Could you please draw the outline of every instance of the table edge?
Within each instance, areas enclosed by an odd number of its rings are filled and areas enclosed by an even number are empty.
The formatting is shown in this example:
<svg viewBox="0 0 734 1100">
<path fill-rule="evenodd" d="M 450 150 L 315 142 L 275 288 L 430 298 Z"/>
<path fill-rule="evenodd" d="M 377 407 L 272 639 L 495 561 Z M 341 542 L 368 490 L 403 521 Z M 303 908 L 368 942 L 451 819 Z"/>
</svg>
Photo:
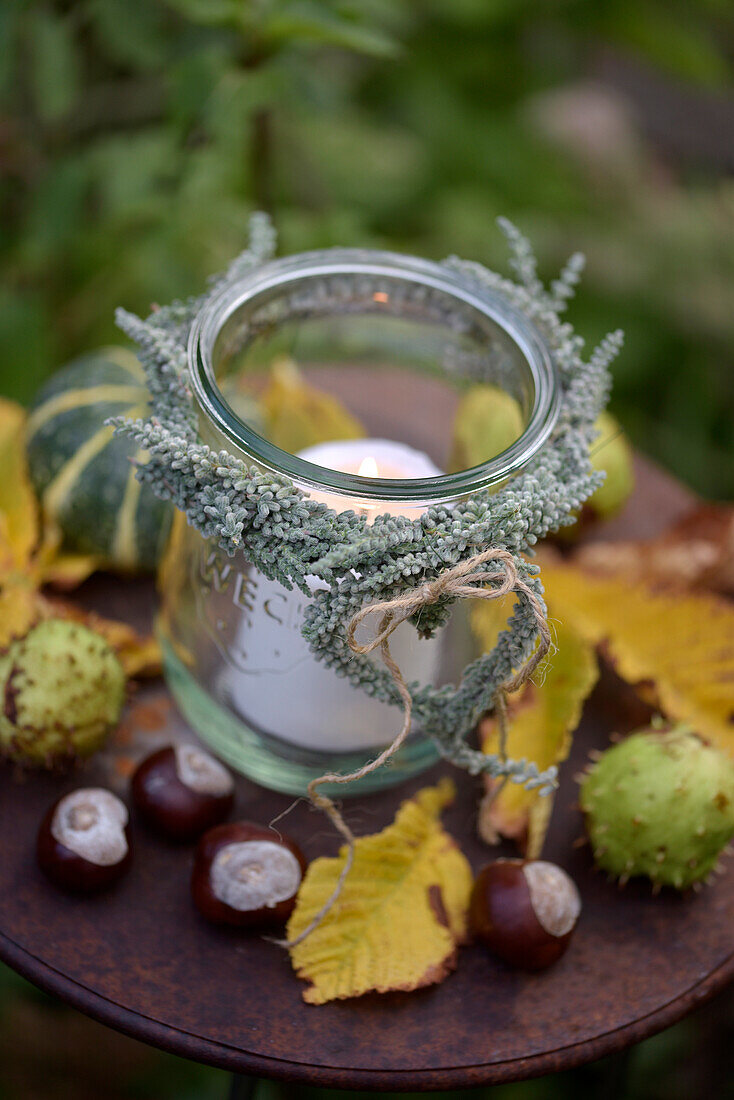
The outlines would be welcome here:
<svg viewBox="0 0 734 1100">
<path fill-rule="evenodd" d="M 182 1057 L 235 1073 L 323 1087 L 385 1091 L 430 1091 L 509 1083 L 570 1069 L 624 1049 L 668 1027 L 724 989 L 734 978 L 734 952 L 713 971 L 675 998 L 651 1012 L 616 1029 L 542 1053 L 500 1062 L 434 1069 L 381 1070 L 322 1066 L 288 1061 L 249 1052 L 163 1023 L 117 1004 L 39 959 L 5 934 L 0 932 L 0 960 L 45 992 L 57 996 L 84 1014 L 135 1039 Z"/>
</svg>

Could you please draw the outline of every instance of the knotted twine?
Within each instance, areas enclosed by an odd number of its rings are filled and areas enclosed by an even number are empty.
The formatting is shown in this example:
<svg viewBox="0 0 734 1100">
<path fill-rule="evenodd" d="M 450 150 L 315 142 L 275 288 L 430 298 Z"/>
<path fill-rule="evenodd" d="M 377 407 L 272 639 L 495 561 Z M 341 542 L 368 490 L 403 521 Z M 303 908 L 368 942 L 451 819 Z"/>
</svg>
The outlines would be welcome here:
<svg viewBox="0 0 734 1100">
<path fill-rule="evenodd" d="M 347 641 L 353 653 L 366 656 L 379 649 L 384 663 L 392 676 L 404 706 L 402 727 L 392 742 L 376 758 L 350 774 L 327 773 L 311 781 L 308 786 L 308 794 L 312 804 L 324 812 L 347 843 L 347 856 L 333 892 L 305 929 L 291 941 L 276 941 L 290 949 L 299 944 L 318 927 L 339 898 L 346 878 L 353 864 L 356 838 L 333 800 L 317 790 L 324 783 L 348 784 L 373 773 L 397 752 L 411 731 L 412 697 L 399 667 L 390 652 L 389 639 L 398 626 L 441 598 L 494 600 L 514 592 L 524 597 L 531 607 L 538 631 L 539 643 L 518 670 L 498 687 L 494 700 L 499 730 L 501 756 L 506 757 L 507 695 L 518 690 L 526 683 L 550 648 L 551 636 L 544 607 L 532 589 L 520 575 L 513 556 L 509 551 L 496 547 L 482 552 L 450 568 L 435 578 L 395 598 L 366 605 L 353 615 L 347 629 Z M 382 614 L 377 633 L 366 644 L 356 641 L 356 631 L 363 621 L 371 614 Z M 502 569 L 487 572 L 482 567 L 490 562 L 501 563 Z"/>
</svg>

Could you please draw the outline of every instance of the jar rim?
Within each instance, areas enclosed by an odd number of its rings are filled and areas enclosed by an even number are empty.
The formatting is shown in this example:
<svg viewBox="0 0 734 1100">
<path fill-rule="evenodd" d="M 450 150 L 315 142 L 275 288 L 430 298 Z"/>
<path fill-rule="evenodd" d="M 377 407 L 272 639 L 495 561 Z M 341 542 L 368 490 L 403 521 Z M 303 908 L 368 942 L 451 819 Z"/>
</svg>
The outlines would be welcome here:
<svg viewBox="0 0 734 1100">
<path fill-rule="evenodd" d="M 287 477 L 308 490 L 320 490 L 366 501 L 404 501 L 428 506 L 459 497 L 466 497 L 496 486 L 522 470 L 544 445 L 555 427 L 560 409 L 560 391 L 556 365 L 549 347 L 535 326 L 498 292 L 465 279 L 450 267 L 416 257 L 379 250 L 338 248 L 296 254 L 256 267 L 212 297 L 193 321 L 188 344 L 188 368 L 195 399 L 212 426 L 258 466 Z M 525 430 L 508 448 L 479 465 L 453 473 L 413 479 L 367 477 L 319 466 L 273 444 L 240 418 L 225 399 L 215 376 L 214 353 L 217 339 L 227 321 L 264 292 L 293 282 L 338 275 L 361 275 L 396 278 L 444 293 L 479 313 L 500 329 L 518 350 L 533 386 L 533 403 Z"/>
</svg>

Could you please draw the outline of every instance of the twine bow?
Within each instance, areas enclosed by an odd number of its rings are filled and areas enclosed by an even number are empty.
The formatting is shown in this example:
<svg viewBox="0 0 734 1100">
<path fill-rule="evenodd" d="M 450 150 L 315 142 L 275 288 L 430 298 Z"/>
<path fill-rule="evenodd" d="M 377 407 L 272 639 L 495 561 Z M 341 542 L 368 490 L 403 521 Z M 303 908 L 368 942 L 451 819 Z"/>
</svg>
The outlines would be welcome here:
<svg viewBox="0 0 734 1100">
<path fill-rule="evenodd" d="M 366 605 L 352 617 L 346 632 L 348 644 L 354 653 L 367 656 L 379 649 L 384 663 L 392 676 L 404 706 L 402 727 L 391 743 L 375 759 L 350 774 L 328 773 L 309 782 L 308 791 L 312 804 L 325 812 L 348 845 L 347 857 L 332 894 L 306 928 L 293 941 L 279 941 L 289 949 L 303 941 L 322 921 L 338 899 L 354 859 L 355 837 L 333 800 L 317 790 L 324 783 L 348 784 L 374 772 L 395 754 L 409 735 L 412 715 L 412 697 L 399 667 L 390 652 L 389 641 L 392 634 L 402 623 L 419 613 L 421 609 L 443 598 L 495 600 L 513 592 L 521 594 L 530 604 L 538 630 L 539 644 L 516 672 L 497 689 L 494 702 L 498 721 L 501 755 L 505 754 L 507 723 L 506 696 L 526 683 L 550 648 L 551 635 L 542 603 L 518 571 L 513 554 L 501 548 L 490 548 L 450 568 L 435 578 L 395 598 Z M 372 614 L 382 614 L 377 632 L 367 643 L 356 641 L 356 631 L 365 619 Z M 490 562 L 500 563 L 501 569 L 488 571 L 482 568 Z"/>
</svg>

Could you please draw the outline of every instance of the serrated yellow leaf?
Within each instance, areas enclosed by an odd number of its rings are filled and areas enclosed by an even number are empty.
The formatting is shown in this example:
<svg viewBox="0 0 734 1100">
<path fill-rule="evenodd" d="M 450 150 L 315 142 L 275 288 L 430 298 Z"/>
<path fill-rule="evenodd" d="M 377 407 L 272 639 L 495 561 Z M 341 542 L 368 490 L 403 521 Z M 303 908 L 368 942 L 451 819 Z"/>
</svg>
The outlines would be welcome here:
<svg viewBox="0 0 734 1100">
<path fill-rule="evenodd" d="M 592 690 L 598 675 L 597 661 L 592 647 L 572 626 L 555 624 L 555 651 L 549 654 L 538 667 L 532 682 L 508 700 L 509 730 L 507 740 L 507 753 L 512 759 L 531 759 L 543 770 L 566 759 L 570 750 L 573 733 L 579 723 L 584 701 Z M 494 787 L 496 780 L 487 779 L 488 795 L 480 808 L 479 831 L 483 838 L 491 842 L 499 835 L 516 839 L 522 844 L 528 858 L 537 858 L 540 854 L 551 815 L 553 795 L 541 796 L 538 792 L 509 782 L 496 794 Z M 486 649 L 495 645 L 497 633 L 504 623 L 499 621 L 505 613 L 495 606 L 499 601 L 475 603 L 472 609 L 472 627 Z M 480 741 L 484 752 L 495 753 L 499 750 L 498 728 L 494 717 L 486 717 L 480 725 Z"/>
<path fill-rule="evenodd" d="M 291 949 L 292 965 L 300 977 L 312 983 L 302 996 L 310 1004 L 322 1004 L 335 999 L 354 997 L 370 992 L 407 991 L 441 981 L 455 965 L 457 946 L 466 936 L 466 917 L 473 876 L 467 860 L 440 824 L 439 813 L 456 795 L 452 781 L 443 779 L 436 787 L 426 788 L 402 804 L 393 823 L 377 834 L 356 839 L 354 860 L 339 898 L 322 922 L 299 944 Z M 337 858 L 321 858 L 310 863 L 288 926 L 288 940 L 296 939 L 331 896 L 347 855 L 344 848 Z"/>
<path fill-rule="evenodd" d="M 306 382 L 294 362 L 286 357 L 273 363 L 269 385 L 262 395 L 262 405 L 266 418 L 268 438 L 277 446 L 293 454 L 314 445 L 335 440 L 362 438 L 365 434 L 364 428 L 336 398 L 313 387 Z"/>
<path fill-rule="evenodd" d="M 30 483 L 25 456 L 24 438 L 26 415 L 25 410 L 15 402 L 0 397 L 0 514 L 2 518 L 2 534 L 3 550 L 0 556 L 3 571 L 8 569 L 8 559 L 12 557 L 12 568 L 22 569 L 29 560 L 39 536 L 39 523 L 36 499 Z M 6 576 L 8 572 L 3 572 L 0 576 Z"/>
<path fill-rule="evenodd" d="M 542 574 L 546 595 L 556 617 L 573 624 L 591 643 L 603 646 L 617 673 L 632 685 L 638 685 L 648 699 L 652 698 L 670 718 L 689 723 L 695 731 L 734 756 L 734 605 L 709 595 L 680 591 L 656 591 L 649 586 L 622 576 L 599 578 L 571 565 L 543 561 Z"/>
</svg>

